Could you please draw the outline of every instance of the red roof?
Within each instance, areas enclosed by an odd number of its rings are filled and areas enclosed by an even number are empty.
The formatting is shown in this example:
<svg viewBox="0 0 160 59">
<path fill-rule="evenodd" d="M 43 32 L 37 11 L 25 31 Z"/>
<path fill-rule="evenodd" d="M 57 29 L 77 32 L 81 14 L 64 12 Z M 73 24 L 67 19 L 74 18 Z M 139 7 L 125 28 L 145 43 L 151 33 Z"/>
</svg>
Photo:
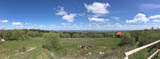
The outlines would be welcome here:
<svg viewBox="0 0 160 59">
<path fill-rule="evenodd" d="M 122 32 L 117 32 L 116 35 L 122 35 Z"/>
</svg>

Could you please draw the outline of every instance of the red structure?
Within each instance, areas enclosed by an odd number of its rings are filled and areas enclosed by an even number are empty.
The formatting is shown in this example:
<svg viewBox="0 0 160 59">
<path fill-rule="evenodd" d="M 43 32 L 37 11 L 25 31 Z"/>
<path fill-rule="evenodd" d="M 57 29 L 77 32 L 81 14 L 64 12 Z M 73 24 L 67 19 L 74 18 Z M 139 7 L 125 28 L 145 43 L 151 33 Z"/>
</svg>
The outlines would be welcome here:
<svg viewBox="0 0 160 59">
<path fill-rule="evenodd" d="M 124 33 L 120 32 L 118 32 L 116 33 L 117 37 L 119 37 Z"/>
</svg>

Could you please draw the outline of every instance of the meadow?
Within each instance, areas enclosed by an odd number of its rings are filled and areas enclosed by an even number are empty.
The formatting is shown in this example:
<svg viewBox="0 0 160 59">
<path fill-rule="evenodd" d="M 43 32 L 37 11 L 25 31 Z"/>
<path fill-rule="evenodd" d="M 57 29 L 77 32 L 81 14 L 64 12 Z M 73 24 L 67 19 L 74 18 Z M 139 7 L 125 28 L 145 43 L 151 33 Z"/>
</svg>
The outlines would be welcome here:
<svg viewBox="0 0 160 59">
<path fill-rule="evenodd" d="M 100 57 L 102 56 L 98 53 L 101 51 L 105 51 L 117 48 L 119 43 L 120 43 L 121 39 L 115 38 L 105 38 L 107 39 L 101 38 L 103 39 L 99 38 L 101 39 L 81 39 L 77 40 L 71 39 L 61 39 L 60 42 L 63 48 L 60 48 L 62 49 L 56 51 L 55 53 L 55 57 L 58 58 L 62 57 L 63 58 L 69 58 L 67 59 L 73 58 L 71 59 L 76 58 L 82 58 L 86 57 L 91 58 Z M 43 43 L 44 45 L 45 40 L 40 37 L 36 37 L 38 38 L 34 38 L 30 40 L 22 41 L 9 41 L 1 43 L 0 48 L 1 49 L 0 52 L 0 59 L 6 59 L 4 58 L 9 59 L 50 59 L 54 57 L 52 56 L 50 56 L 48 52 L 47 53 L 46 49 L 42 48 Z M 84 50 L 78 47 L 81 45 L 85 43 L 88 43 L 92 45 L 92 47 L 87 50 Z M 35 48 L 34 50 L 27 52 L 23 54 L 20 54 L 19 50 L 23 48 L 21 47 L 31 48 Z M 85 55 L 87 54 L 89 53 L 87 52 L 93 53 L 90 55 Z M 93 57 L 94 56 L 96 57 Z"/>
<path fill-rule="evenodd" d="M 6 40 L 3 43 L 1 40 L 0 45 L 0 59 L 98 59 L 123 59 L 124 57 L 124 52 L 126 52 L 133 49 L 155 41 L 160 38 L 159 35 L 159 31 L 137 31 L 127 32 L 123 32 L 123 35 L 120 37 L 116 37 L 115 32 L 107 33 L 83 33 L 75 33 L 55 32 L 43 31 L 33 30 L 12 30 L 8 31 L 1 31 L 0 33 L 4 33 L 0 35 L 0 37 Z M 129 59 L 145 59 L 155 51 L 155 50 L 160 47 L 156 47 L 152 46 L 155 48 L 148 48 L 141 51 L 130 56 Z M 87 44 L 87 49 L 80 47 L 83 46 L 84 46 L 84 48 Z M 18 36 L 14 35 L 15 33 L 19 35 Z M 149 53 L 148 50 L 151 50 Z M 158 43 L 157 46 L 159 46 Z M 159 55 L 160 54 L 156 55 L 159 56 Z M 23 34 L 25 35 L 20 35 Z"/>
</svg>

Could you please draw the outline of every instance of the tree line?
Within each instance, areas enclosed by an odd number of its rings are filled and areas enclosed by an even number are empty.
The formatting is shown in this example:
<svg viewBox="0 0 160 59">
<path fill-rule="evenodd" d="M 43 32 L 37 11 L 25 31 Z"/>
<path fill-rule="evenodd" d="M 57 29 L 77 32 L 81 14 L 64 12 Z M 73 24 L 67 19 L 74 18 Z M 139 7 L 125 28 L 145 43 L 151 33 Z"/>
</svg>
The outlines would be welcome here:
<svg viewBox="0 0 160 59">
<path fill-rule="evenodd" d="M 6 40 L 24 40 L 34 37 L 41 37 L 46 33 L 52 32 L 53 33 L 57 33 L 57 36 L 58 34 L 60 38 L 104 38 L 111 37 L 115 37 L 115 33 L 110 33 L 96 32 L 56 32 L 52 31 L 38 30 L 33 29 L 27 30 L 28 29 L 24 29 L 22 30 L 0 30 L 0 38 L 2 38 Z"/>
</svg>

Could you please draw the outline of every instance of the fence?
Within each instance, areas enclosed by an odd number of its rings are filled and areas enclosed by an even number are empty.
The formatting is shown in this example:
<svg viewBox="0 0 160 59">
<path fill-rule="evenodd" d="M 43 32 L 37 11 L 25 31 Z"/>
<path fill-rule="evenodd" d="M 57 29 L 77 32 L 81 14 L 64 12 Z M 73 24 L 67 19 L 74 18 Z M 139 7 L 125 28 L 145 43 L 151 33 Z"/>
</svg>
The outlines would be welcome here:
<svg viewBox="0 0 160 59">
<path fill-rule="evenodd" d="M 131 55 L 146 48 L 156 44 L 160 42 L 160 40 L 158 40 L 156 41 L 151 43 L 138 48 L 132 50 L 127 52 L 125 52 L 125 56 L 124 59 L 128 59 L 129 55 Z M 157 51 L 147 58 L 150 59 L 160 51 L 159 48 Z"/>
</svg>

